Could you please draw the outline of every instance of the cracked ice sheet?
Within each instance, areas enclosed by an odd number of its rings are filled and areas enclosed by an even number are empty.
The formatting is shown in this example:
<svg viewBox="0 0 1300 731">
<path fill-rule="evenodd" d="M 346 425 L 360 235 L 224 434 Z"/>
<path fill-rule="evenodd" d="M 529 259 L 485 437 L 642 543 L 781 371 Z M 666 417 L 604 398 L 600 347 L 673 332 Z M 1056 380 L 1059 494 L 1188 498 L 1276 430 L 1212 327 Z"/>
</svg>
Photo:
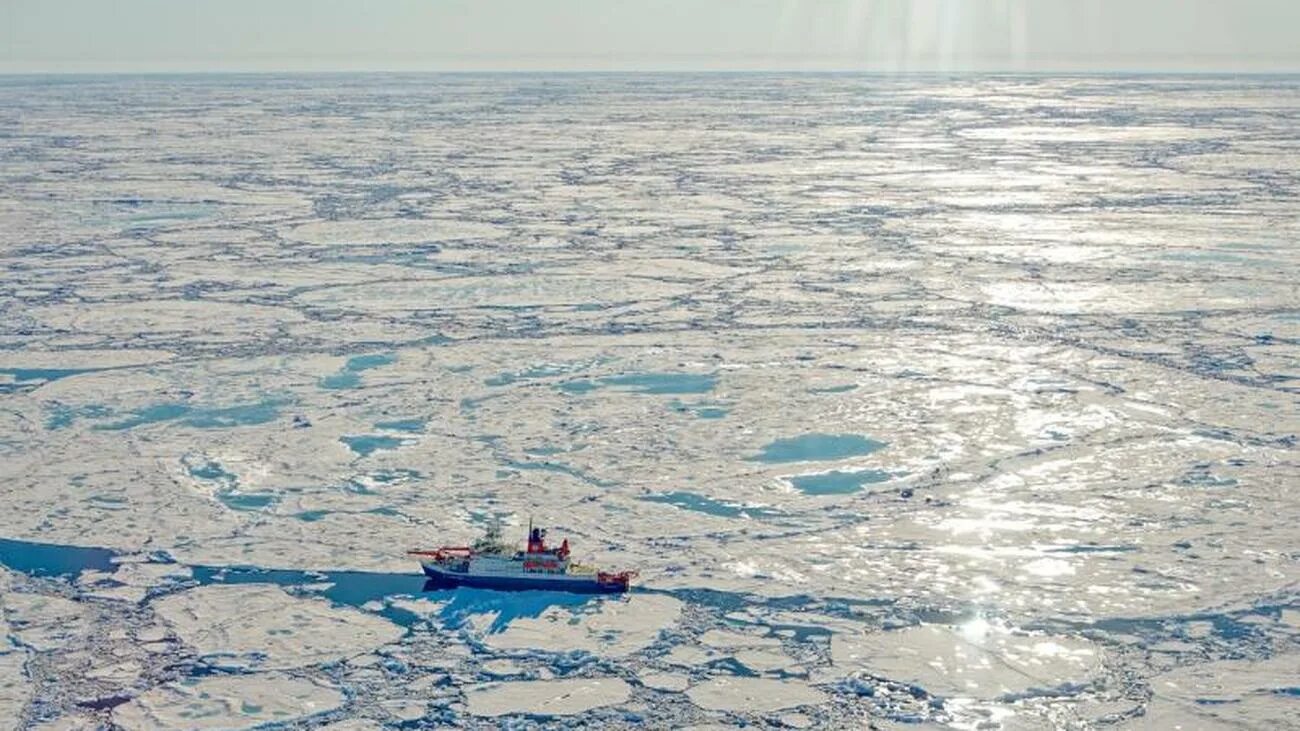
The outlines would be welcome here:
<svg viewBox="0 0 1300 731">
<path fill-rule="evenodd" d="M 168 596 L 154 603 L 158 616 L 168 622 L 180 638 L 211 663 L 239 668 L 266 669 L 286 669 L 334 662 L 368 652 L 382 645 L 394 642 L 402 635 L 402 629 L 385 620 L 353 609 L 335 607 L 322 600 L 294 597 L 278 587 L 261 585 L 211 585 L 191 589 Z"/>
<path fill-rule="evenodd" d="M 626 702 L 630 696 L 631 688 L 625 681 L 617 678 L 576 678 L 557 680 L 505 682 L 471 686 L 466 689 L 467 707 L 471 715 L 491 717 L 516 714 L 525 714 L 544 717 L 573 715 L 596 708 Z"/>
<path fill-rule="evenodd" d="M 113 722 L 128 731 L 163 731 L 167 729 L 185 728 L 201 731 L 208 729 L 228 729 L 232 731 L 257 727 L 271 722 L 282 723 L 319 715 L 341 706 L 346 698 L 337 689 L 309 680 L 270 673 L 261 673 L 253 675 L 205 678 L 157 686 L 112 711 Z"/>
<path fill-rule="evenodd" d="M 29 701 L 31 694 L 31 689 L 24 671 L 24 664 L 26 660 L 26 652 L 20 649 L 6 646 L 0 652 L 0 729 L 7 731 L 20 731 L 23 712 Z M 0 630 L 4 625 L 0 620 Z"/>
<path fill-rule="evenodd" d="M 0 720 L 0 731 L 20 731 L 22 715 L 33 693 L 25 669 L 28 654 L 26 649 L 15 643 L 12 638 L 14 630 L 9 621 L 10 613 L 7 609 L 8 598 L 13 596 L 10 572 L 0 567 Z"/>
<path fill-rule="evenodd" d="M 294 364 L 262 359 L 217 363 L 205 374 L 215 385 L 180 401 L 214 409 L 271 402 L 267 421 L 228 429 L 195 428 L 184 421 L 144 424 L 119 432 L 98 430 L 128 418 L 135 404 L 165 401 L 194 375 L 191 368 L 155 367 L 151 377 L 88 373 L 44 385 L 30 420 L 46 419 L 50 403 L 67 404 L 80 389 L 95 389 L 84 401 L 115 412 L 109 417 L 86 416 L 40 439 L 91 440 L 104 452 L 123 451 L 113 473 L 92 474 L 66 496 L 122 498 L 125 508 L 95 516 L 120 539 L 145 535 L 123 523 L 151 504 L 161 519 L 150 528 L 188 534 L 173 550 L 194 563 L 246 562 L 283 567 L 292 551 L 299 566 L 405 570 L 401 556 L 377 551 L 367 536 L 382 532 L 398 545 L 417 545 L 426 533 L 408 518 L 471 533 L 427 494 L 431 488 L 447 498 L 492 487 L 508 512 L 540 512 L 528 498 L 544 487 L 556 503 L 600 500 L 609 507 L 570 512 L 565 525 L 589 550 L 615 526 L 628 535 L 676 536 L 693 542 L 696 566 L 733 567 L 731 577 L 714 570 L 664 579 L 687 586 L 705 578 L 764 593 L 789 590 L 760 577 L 777 574 L 801 587 L 844 583 L 816 565 L 822 552 L 861 551 L 844 508 L 862 504 L 898 522 L 876 520 L 866 528 L 879 545 L 926 539 L 930 528 L 905 530 L 910 522 L 959 524 L 964 511 L 974 520 L 987 520 L 986 497 L 1000 500 L 1053 484 L 1049 513 L 1063 501 L 1079 501 L 1080 521 L 1052 528 L 1039 553 L 1081 542 L 1126 546 L 1132 542 L 1111 501 L 1091 486 L 1146 485 L 1151 478 L 1175 480 L 1198 457 L 1235 454 L 1231 442 L 1205 440 L 1188 448 L 1181 464 L 1165 457 L 1170 433 L 1140 403 L 1107 394 L 1081 378 L 1095 368 L 1088 360 L 1040 347 L 987 365 L 1001 369 L 996 375 L 957 358 L 942 340 L 913 343 L 897 336 L 898 364 L 925 359 L 937 372 L 923 378 L 891 379 L 887 362 L 853 376 L 857 389 L 841 394 L 774 394 L 771 368 L 756 345 L 744 342 L 715 370 L 702 349 L 689 361 L 667 362 L 652 352 L 621 358 L 611 340 L 569 339 L 561 362 L 520 345 L 489 355 L 477 346 L 442 346 L 436 351 L 397 350 L 395 362 L 359 374 L 367 407 L 314 422 L 309 430 L 284 431 L 288 415 L 323 397 L 346 403 L 350 392 L 322 392 L 318 383 L 340 367 L 342 359 Z M 1033 471 L 1012 481 L 937 486 L 955 507 L 923 511 L 861 495 L 830 499 L 802 496 L 788 485 L 793 476 L 827 470 L 884 469 L 908 483 L 935 465 L 987 474 L 992 459 L 1004 471 L 1021 463 Z M 624 499 L 629 482 L 649 492 L 686 490 L 742 505 L 784 505 L 790 517 L 765 520 L 779 530 L 799 525 L 814 544 L 807 553 L 769 550 L 761 537 L 744 566 L 730 559 L 727 541 L 743 526 L 732 519 Z M 722 425 L 682 416 L 666 397 L 607 387 L 576 396 L 559 387 L 574 380 L 671 369 L 719 374 L 708 399 L 730 404 Z M 866 459 L 770 466 L 748 461 L 768 439 L 814 430 L 828 418 L 889 445 Z M 274 505 L 240 513 L 220 504 L 215 483 L 186 474 L 186 457 L 215 462 L 239 482 L 240 491 L 273 495 Z M 360 458 L 339 440 L 350 435 L 377 433 L 376 423 L 412 416 L 432 424 L 422 433 L 402 434 L 399 446 Z M 1266 480 L 1261 498 L 1268 502 L 1286 451 L 1260 446 L 1258 463 L 1233 470 Z M 480 403 L 411 401 L 410 383 L 427 381 L 431 357 L 439 385 Z M 204 437 L 206 447 L 182 458 L 134 436 L 167 432 Z M 933 561 L 959 585 L 978 565 L 946 555 L 941 537 L 934 552 L 899 559 Z M 33 470 L 17 479 L 47 484 L 84 474 L 81 464 L 31 464 Z M 863 562 L 862 588 L 892 585 L 892 562 Z M 485 383 L 522 363 L 549 364 L 536 375 L 497 387 Z M 902 430 L 898 423 L 945 412 L 952 425 L 936 431 Z M 1103 601 L 1119 616 L 1162 610 L 1135 603 L 1121 591 Z M 369 475 L 397 469 L 424 475 L 361 490 Z M 49 538 L 66 525 L 69 543 L 85 538 L 74 515 L 45 527 Z M 653 571 L 665 558 L 651 551 L 615 560 Z M 233 389 L 251 368 L 268 374 L 258 391 Z M 1115 588 L 1124 588 L 1118 565 L 1079 554 L 1068 561 L 1116 569 Z M 1058 590 L 1053 583 L 1030 583 L 1029 605 Z M 827 365 L 851 366 L 859 359 L 831 349 Z M 537 460 L 526 449 L 561 447 L 566 453 Z M 1092 445 L 1110 442 L 1106 464 L 1091 458 Z M 807 414 L 802 424 L 789 418 L 771 422 L 768 413 Z M 475 375 L 449 362 L 486 362 Z M 666 464 L 652 455 L 670 448 L 681 458 Z M 731 418 L 767 436 L 729 430 Z M 1048 448 L 1063 455 L 1055 460 L 1023 451 Z M 808 365 L 809 377 L 829 378 L 834 372 Z M 509 463 L 538 463 L 547 470 L 519 470 Z M 1066 482 L 1044 469 L 1078 473 Z M 747 394 L 768 393 L 763 409 Z M 1153 468 L 1153 458 L 1170 462 L 1165 472 Z M 1041 559 L 1031 549 L 1019 566 Z M 322 516 L 317 523 L 303 522 L 297 515 Z M 673 429 L 677 438 L 665 442 L 663 429 Z M 541 417 L 520 422 L 521 410 Z M 707 448 L 722 435 L 721 452 Z M 676 354 L 693 344 L 684 336 Z M 1018 543 L 1027 531 L 1006 534 Z M 85 489 L 102 481 L 103 493 Z M 944 593 L 947 577 L 933 587 Z"/>
<path fill-rule="evenodd" d="M 1049 693 L 1057 689 L 1087 685 L 1101 673 L 1103 652 L 1095 643 L 1057 636 L 1014 633 L 981 620 L 974 620 L 957 628 L 928 625 L 858 636 L 837 635 L 832 638 L 832 660 L 836 671 L 844 674 L 864 669 L 874 675 L 918 686 L 933 695 L 951 698 L 997 699 L 1030 692 Z"/>
<path fill-rule="evenodd" d="M 1294 603 L 1296 432 L 1295 81 L 1287 79 L 1087 78 L 965 78 L 958 80 L 756 77 L 743 88 L 714 79 L 427 78 L 86 82 L 57 87 L 19 81 L 0 90 L 6 112 L 0 241 L 1 370 L 93 367 L 96 353 L 122 370 L 25 381 L 0 373 L 0 502 L 11 538 L 168 551 L 191 563 L 411 571 L 400 550 L 416 543 L 469 540 L 486 512 L 550 523 L 601 564 L 635 565 L 654 588 L 716 587 L 766 620 L 769 595 L 877 599 L 891 607 L 832 622 L 909 623 L 922 608 L 1112 636 L 1132 617 L 1228 616 L 1227 608 Z M 752 462 L 767 443 L 811 432 L 861 435 L 887 444 L 870 455 L 809 464 Z M 619 376 L 671 372 L 717 375 L 707 394 L 645 394 L 628 387 L 562 388 Z M 791 478 L 834 471 L 890 475 L 853 493 L 815 496 L 794 489 Z M 351 357 L 385 353 L 396 361 L 359 373 L 355 389 L 321 388 Z M 1250 635 L 1188 639 L 1204 654 L 1266 651 L 1262 640 Z M 359 456 L 341 438 L 399 436 L 398 445 Z M 181 404 L 191 415 L 110 429 L 165 413 Z M 375 424 L 422 421 L 417 432 L 387 433 Z M 1137 678 L 1164 671 L 1135 661 Z M 123 108 L 144 124 L 118 125 Z"/>
<path fill-rule="evenodd" d="M 1157 725 L 1166 728 L 1193 729 L 1213 725 L 1238 726 L 1248 728 L 1291 728 L 1300 725 L 1300 707 L 1296 698 L 1300 674 L 1300 655 L 1293 651 L 1265 660 L 1228 660 L 1181 667 L 1151 679 L 1155 698 L 1145 715 L 1130 726 Z"/>
<path fill-rule="evenodd" d="M 60 649 L 77 644 L 91 629 L 91 612 L 85 605 L 65 598 L 32 593 L 6 592 L 0 605 L 13 637 L 22 645 L 38 652 Z"/>
<path fill-rule="evenodd" d="M 767 712 L 803 706 L 814 706 L 825 702 L 829 699 L 821 692 L 799 681 L 738 677 L 718 677 L 691 687 L 685 693 L 696 705 L 711 711 L 726 711 Z"/>
</svg>

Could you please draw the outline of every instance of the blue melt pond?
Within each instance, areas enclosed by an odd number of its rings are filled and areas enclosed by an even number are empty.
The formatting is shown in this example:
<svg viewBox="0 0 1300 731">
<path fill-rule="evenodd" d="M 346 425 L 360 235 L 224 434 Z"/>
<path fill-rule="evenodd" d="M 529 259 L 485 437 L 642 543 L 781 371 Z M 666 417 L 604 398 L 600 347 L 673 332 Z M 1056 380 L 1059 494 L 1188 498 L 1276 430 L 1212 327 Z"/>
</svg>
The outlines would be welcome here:
<svg viewBox="0 0 1300 731">
<path fill-rule="evenodd" d="M 320 388 L 335 390 L 354 388 L 360 385 L 360 373 L 365 371 L 394 363 L 397 359 L 395 354 L 389 353 L 382 353 L 357 356 L 349 358 L 341 370 L 336 374 L 323 378 L 320 382 Z"/>
<path fill-rule="evenodd" d="M 884 482 L 892 477 L 889 473 L 876 470 L 865 470 L 846 472 L 835 471 L 819 474 L 801 475 L 790 478 L 791 485 L 808 495 L 825 495 L 848 494 L 861 490 L 864 485 Z"/>
<path fill-rule="evenodd" d="M 771 508 L 740 505 L 687 492 L 675 492 L 649 495 L 640 499 L 647 501 L 668 504 L 683 509 L 715 516 L 728 518 L 743 517 L 763 518 L 781 516 L 780 512 Z"/>
<path fill-rule="evenodd" d="M 100 419 L 110 417 L 112 412 L 107 407 L 96 405 L 91 405 L 79 407 L 72 407 L 62 404 L 56 404 L 50 407 L 50 414 L 45 425 L 48 430 L 56 430 L 66 428 L 72 425 L 76 419 L 81 418 Z"/>
<path fill-rule="evenodd" d="M 851 457 L 868 455 L 884 447 L 885 443 L 857 435 L 812 433 L 795 437 L 775 440 L 764 447 L 762 453 L 749 460 L 770 463 L 779 463 L 809 461 L 831 461 Z"/>
<path fill-rule="evenodd" d="M 9 374 L 17 381 L 21 382 L 40 381 L 52 381 L 84 373 L 97 371 L 101 369 L 62 369 L 40 368 L 0 368 L 0 374 Z"/>
<path fill-rule="evenodd" d="M 238 511 L 259 511 L 279 501 L 278 496 L 268 493 L 242 493 L 231 491 L 217 494 L 216 498 L 229 508 Z"/>
<path fill-rule="evenodd" d="M 729 409 L 715 403 L 697 403 L 691 404 L 682 402 L 678 400 L 675 400 L 669 404 L 673 410 L 680 412 L 687 412 L 701 419 L 721 419 L 728 415 Z"/>
<path fill-rule="evenodd" d="M 186 426 L 205 429 L 226 428 L 267 423 L 279 417 L 280 401 L 268 400 L 259 403 L 218 408 L 193 406 L 185 404 L 162 404 L 146 407 L 119 421 L 95 426 L 95 430 L 126 430 L 149 424 L 174 421 Z"/>
<path fill-rule="evenodd" d="M 235 475 L 223 469 L 218 463 L 212 462 L 208 462 L 199 466 L 190 467 L 188 471 L 193 476 L 200 479 L 211 480 L 227 480 L 232 482 L 236 481 Z"/>
<path fill-rule="evenodd" d="M 699 394 L 713 391 L 719 377 L 715 374 L 677 373 L 634 373 L 600 378 L 594 381 L 587 380 L 571 381 L 560 385 L 561 390 L 571 393 L 579 394 L 603 387 L 610 387 L 627 389 L 640 394 Z"/>
<path fill-rule="evenodd" d="M 161 404 L 143 408 L 136 411 L 130 416 L 120 421 L 107 424 L 95 425 L 95 430 L 125 430 L 148 424 L 174 420 L 186 415 L 192 411 L 192 407 L 181 404 Z"/>
<path fill-rule="evenodd" d="M 378 422 L 374 425 L 377 429 L 410 433 L 418 433 L 422 432 L 426 425 L 427 421 L 418 419 L 408 419 L 406 420 L 398 420 Z"/>
<path fill-rule="evenodd" d="M 403 445 L 403 440 L 395 437 L 371 435 L 341 436 L 340 441 L 347 445 L 352 451 L 363 457 L 370 455 L 376 451 L 395 449 Z"/>
</svg>

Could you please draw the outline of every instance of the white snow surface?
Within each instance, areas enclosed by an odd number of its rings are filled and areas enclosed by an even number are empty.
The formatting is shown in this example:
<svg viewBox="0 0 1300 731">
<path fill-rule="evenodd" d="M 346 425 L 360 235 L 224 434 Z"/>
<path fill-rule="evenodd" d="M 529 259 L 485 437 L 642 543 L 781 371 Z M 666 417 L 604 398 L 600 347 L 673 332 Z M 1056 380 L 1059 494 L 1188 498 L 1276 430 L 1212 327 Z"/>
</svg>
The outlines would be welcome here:
<svg viewBox="0 0 1300 731">
<path fill-rule="evenodd" d="M 1293 715 L 1300 609 L 1300 442 L 1300 81 L 1292 77 L 752 75 L 424 75 L 5 79 L 0 82 L 0 478 L 0 723 L 71 725 L 109 715 L 126 728 L 186 727 L 192 703 L 218 728 L 272 723 L 574 728 L 729 726 L 1048 728 L 1247 725 L 1284 728 Z M 471 542 L 496 517 L 515 541 L 532 518 L 589 565 L 640 570 L 630 596 L 520 595 L 426 587 L 406 549 Z"/>
</svg>

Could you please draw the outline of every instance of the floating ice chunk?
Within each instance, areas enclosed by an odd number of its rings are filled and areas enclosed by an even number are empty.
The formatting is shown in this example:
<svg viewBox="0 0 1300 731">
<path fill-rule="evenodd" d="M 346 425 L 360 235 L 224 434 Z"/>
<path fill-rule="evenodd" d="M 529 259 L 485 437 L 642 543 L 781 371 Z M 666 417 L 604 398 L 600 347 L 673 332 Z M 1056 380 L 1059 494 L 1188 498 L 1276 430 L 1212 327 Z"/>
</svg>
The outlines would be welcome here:
<svg viewBox="0 0 1300 731">
<path fill-rule="evenodd" d="M 714 629 L 706 632 L 699 638 L 702 643 L 713 647 L 724 648 L 751 647 L 771 647 L 780 645 L 780 641 L 776 638 L 745 633 L 729 630 L 720 630 Z"/>
<path fill-rule="evenodd" d="M 718 654 L 691 646 L 677 646 L 661 659 L 668 664 L 683 667 L 694 667 L 703 665 L 714 659 Z"/>
<path fill-rule="evenodd" d="M 432 617 L 439 613 L 447 604 L 443 601 L 437 601 L 421 598 L 396 597 L 388 600 L 388 605 L 422 618 Z"/>
<path fill-rule="evenodd" d="M 1101 650 L 1087 640 L 1041 635 L 1020 634 L 977 620 L 958 629 L 934 624 L 858 636 L 839 634 L 833 636 L 831 649 L 834 668 L 844 673 L 866 668 L 874 674 L 919 686 L 933 695 L 987 699 L 1039 689 L 1049 689 L 1068 684 L 1084 684 L 1097 677 L 1101 667 Z"/>
<path fill-rule="evenodd" d="M 679 692 L 685 690 L 689 685 L 689 678 L 684 675 L 670 673 L 644 672 L 638 675 L 638 680 L 646 687 L 658 690 L 673 692 Z"/>
<path fill-rule="evenodd" d="M 504 659 L 498 659 L 483 663 L 482 670 L 486 675 L 497 678 L 518 675 L 524 672 L 523 668 L 513 661 Z"/>
<path fill-rule="evenodd" d="M 622 703 L 629 699 L 632 690 L 627 683 L 617 678 L 583 678 L 554 680 L 509 682 L 471 686 L 466 689 L 467 705 L 470 713 L 477 716 L 498 716 L 512 714 L 525 714 L 539 716 L 572 715 L 603 706 Z"/>
<path fill-rule="evenodd" d="M 336 607 L 321 599 L 294 597 L 276 586 L 238 584 L 204 586 L 166 597 L 155 604 L 157 614 L 171 624 L 180 638 L 204 656 L 232 655 L 238 662 L 256 665 L 265 669 L 283 669 L 334 661 L 363 653 L 401 638 L 402 629 L 386 620 L 354 609 Z"/>
<path fill-rule="evenodd" d="M 336 689 L 308 680 L 272 673 L 260 673 L 251 675 L 221 676 L 169 684 L 152 689 L 112 711 L 113 722 L 127 731 L 164 731 L 183 728 L 191 731 L 222 730 L 238 731 L 271 723 L 284 723 L 317 715 L 336 709 L 345 702 L 344 695 Z"/>
<path fill-rule="evenodd" d="M 742 650 L 734 655 L 735 660 L 748 669 L 758 673 L 766 673 L 782 671 L 792 675 L 801 675 L 807 671 L 787 655 L 781 652 L 773 650 Z"/>
<path fill-rule="evenodd" d="M 387 700 L 381 704 L 388 715 L 402 722 L 413 721 L 424 717 L 428 711 L 427 703 L 423 701 L 412 699 Z"/>
<path fill-rule="evenodd" d="M 191 570 L 178 564 L 156 563 L 140 561 L 128 561 L 119 564 L 114 572 L 85 571 L 78 578 L 77 583 L 84 588 L 85 594 L 98 598 L 115 599 L 136 603 L 144 600 L 150 588 L 190 578 Z"/>
<path fill-rule="evenodd" d="M 719 677 L 688 689 L 686 693 L 693 703 L 708 710 L 721 711 L 739 711 L 766 712 L 801 706 L 820 704 L 828 700 L 826 695 L 804 683 L 787 680 L 733 677 Z"/>
<path fill-rule="evenodd" d="M 503 632 L 484 636 L 484 643 L 498 650 L 536 649 L 560 652 L 579 650 L 602 656 L 621 657 L 640 650 L 655 641 L 661 630 L 672 626 L 680 615 L 682 603 L 675 598 L 656 595 L 632 595 L 624 598 L 604 600 L 594 612 L 575 612 L 563 607 L 550 608 L 538 618 L 520 618 L 513 620 Z"/>
</svg>

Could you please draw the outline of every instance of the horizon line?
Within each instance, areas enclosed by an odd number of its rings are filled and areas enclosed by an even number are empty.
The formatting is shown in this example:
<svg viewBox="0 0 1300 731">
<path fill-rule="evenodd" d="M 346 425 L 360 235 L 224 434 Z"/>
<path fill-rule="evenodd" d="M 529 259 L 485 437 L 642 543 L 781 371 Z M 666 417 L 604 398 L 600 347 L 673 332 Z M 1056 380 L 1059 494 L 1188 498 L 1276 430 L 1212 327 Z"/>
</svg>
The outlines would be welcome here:
<svg viewBox="0 0 1300 731">
<path fill-rule="evenodd" d="M 0 77 L 225 76 L 328 76 L 351 75 L 653 75 L 709 74 L 726 75 L 782 74 L 795 75 L 937 76 L 983 75 L 1022 76 L 1088 76 L 1121 75 L 1206 76 L 1300 76 L 1300 68 L 1271 70 L 1158 68 L 1106 69 L 1036 69 L 1032 70 L 982 69 L 943 70 L 905 69 L 896 70 L 841 68 L 818 69 L 773 67 L 749 69 L 704 68 L 660 69 L 586 69 L 564 68 L 542 69 L 217 69 L 171 70 L 154 69 L 97 71 L 87 70 L 0 70 Z"/>
</svg>

